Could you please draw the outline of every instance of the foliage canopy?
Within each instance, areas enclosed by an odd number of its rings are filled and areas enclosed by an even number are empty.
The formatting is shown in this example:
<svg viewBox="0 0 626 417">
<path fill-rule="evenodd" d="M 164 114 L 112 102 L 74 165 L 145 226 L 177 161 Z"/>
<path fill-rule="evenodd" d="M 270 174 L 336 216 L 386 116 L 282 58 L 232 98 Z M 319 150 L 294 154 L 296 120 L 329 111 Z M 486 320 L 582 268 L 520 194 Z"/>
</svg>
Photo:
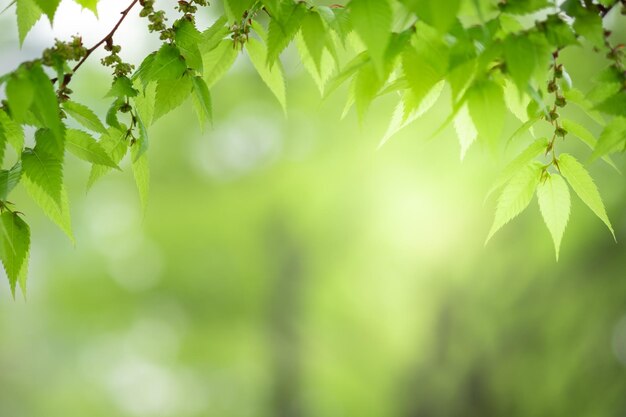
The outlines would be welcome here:
<svg viewBox="0 0 626 417">
<path fill-rule="evenodd" d="M 350 0 L 347 4 L 326 6 L 310 1 L 278 0 L 225 0 L 220 4 L 210 4 L 205 0 L 180 0 L 172 7 L 180 16 L 170 24 L 165 11 L 156 9 L 154 0 L 132 0 L 121 13 L 119 21 L 98 43 L 87 48 L 78 35 L 67 41 L 56 40 L 38 59 L 20 64 L 16 69 L 0 78 L 6 97 L 0 109 L 0 157 L 4 159 L 6 146 L 11 146 L 19 157 L 0 171 L 0 256 L 14 292 L 18 282 L 24 293 L 31 236 L 29 227 L 8 199 L 11 191 L 21 183 L 43 212 L 72 239 L 67 195 L 63 178 L 66 151 L 91 165 L 88 187 L 119 164 L 128 153 L 144 208 L 149 186 L 148 150 L 150 125 L 191 98 L 201 125 L 212 123 L 211 87 L 228 72 L 240 52 L 248 55 L 259 75 L 286 112 L 285 74 L 280 59 L 282 52 L 293 42 L 304 67 L 310 74 L 323 97 L 333 93 L 341 84 L 349 84 L 346 109 L 354 108 L 362 120 L 374 99 L 391 93 L 400 98 L 382 143 L 430 109 L 448 85 L 453 104 L 451 114 L 435 134 L 451 123 L 459 135 L 462 156 L 475 141 L 494 151 L 541 123 L 549 125 L 551 135 L 537 138 L 504 168 L 488 194 L 499 192 L 494 222 L 487 239 L 523 211 L 537 194 L 540 210 L 554 241 L 557 259 L 562 236 L 570 216 L 570 189 L 614 232 L 596 185 L 581 161 L 583 156 L 558 152 L 559 142 L 578 139 L 591 149 L 591 160 L 601 158 L 614 167 L 610 154 L 626 149 L 626 72 L 624 66 L 624 44 L 615 44 L 603 21 L 608 14 L 626 14 L 626 0 L 567 0 L 559 3 L 546 0 L 451 0 Z M 104 120 L 88 107 L 72 99 L 71 81 L 91 54 L 102 46 L 109 54 L 100 61 L 113 72 L 107 97 L 112 102 Z M 157 33 L 163 44 L 136 66 L 122 60 L 116 32 L 130 12 L 145 17 L 146 30 Z M 579 91 L 558 57 L 564 48 L 593 48 L 606 63 L 590 91 Z M 20 43 L 43 15 L 53 24 L 60 0 L 14 0 L 9 6 L 15 9 Z M 577 121 L 561 117 L 561 108 L 571 105 L 579 107 L 603 128 L 598 139 Z M 219 16 L 208 28 L 197 26 L 195 16 L 209 7 L 219 11 Z M 508 111 L 518 118 L 521 126 L 510 138 L 503 137 L 503 122 Z M 34 148 L 25 147 L 24 126 L 36 128 Z M 97 14 L 98 0 L 73 0 Z"/>
</svg>

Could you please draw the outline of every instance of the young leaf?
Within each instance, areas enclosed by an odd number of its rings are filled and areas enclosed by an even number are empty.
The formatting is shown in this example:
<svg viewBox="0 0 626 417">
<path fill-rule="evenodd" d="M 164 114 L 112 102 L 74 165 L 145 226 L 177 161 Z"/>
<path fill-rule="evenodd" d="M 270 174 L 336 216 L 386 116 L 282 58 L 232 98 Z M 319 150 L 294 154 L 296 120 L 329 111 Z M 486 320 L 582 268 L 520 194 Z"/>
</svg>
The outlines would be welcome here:
<svg viewBox="0 0 626 417">
<path fill-rule="evenodd" d="M 119 129 L 111 127 L 108 130 L 107 134 L 101 136 L 99 142 L 114 163 L 118 165 L 128 151 L 128 140 L 126 137 L 125 126 L 123 129 Z M 111 170 L 111 167 L 104 165 L 93 164 L 87 184 L 87 189 L 90 189 L 96 181 Z"/>
<path fill-rule="evenodd" d="M 324 51 L 326 42 L 326 28 L 322 19 L 318 13 L 313 10 L 309 10 L 306 14 L 302 21 L 301 30 L 301 36 L 314 63 L 318 71 L 321 71 L 322 59 L 322 55 Z"/>
<path fill-rule="evenodd" d="M 92 136 L 85 132 L 74 129 L 68 129 L 66 133 L 66 144 L 67 150 L 79 158 L 88 162 L 107 166 L 118 169 L 120 168 L 113 162 L 111 158 L 104 149 Z"/>
<path fill-rule="evenodd" d="M 177 24 L 175 30 L 175 42 L 178 47 L 188 66 L 202 73 L 203 71 L 203 64 L 199 46 L 204 40 L 203 36 L 193 23 L 185 19 L 181 19 Z"/>
<path fill-rule="evenodd" d="M 224 74 L 228 71 L 235 61 L 237 57 L 237 51 L 232 41 L 233 40 L 222 40 L 217 47 L 202 55 L 204 70 L 203 77 L 209 87 L 211 87 L 224 76 Z"/>
<path fill-rule="evenodd" d="M 157 83 L 153 82 L 147 85 L 146 88 L 135 97 L 133 98 L 134 106 L 137 112 L 140 116 L 145 125 L 148 126 L 152 124 L 154 119 L 156 97 L 156 93 Z"/>
<path fill-rule="evenodd" d="M 36 92 L 36 99 L 33 101 L 31 109 L 41 125 L 38 127 L 44 127 L 50 129 L 55 136 L 57 141 L 62 141 L 63 137 L 63 126 L 60 117 L 60 111 L 56 94 L 50 79 L 44 71 L 40 63 L 38 63 L 29 68 L 29 76 L 31 84 Z"/>
<path fill-rule="evenodd" d="M 181 105 L 189 96 L 191 93 L 192 86 L 191 77 L 185 74 L 185 75 L 177 79 L 162 79 L 157 82 L 154 115 L 154 121 Z"/>
<path fill-rule="evenodd" d="M 299 2 L 295 3 L 290 1 L 281 3 L 281 11 L 278 16 L 274 15 L 270 21 L 268 29 L 266 63 L 271 68 L 278 58 L 280 54 L 290 43 L 300 28 L 302 20 L 306 11 L 306 7 L 304 3 Z"/>
<path fill-rule="evenodd" d="M 541 164 L 537 163 L 531 163 L 516 173 L 505 187 L 498 201 L 494 222 L 486 240 L 486 244 L 496 232 L 503 226 L 522 212 L 530 203 L 540 179 L 541 171 Z"/>
<path fill-rule="evenodd" d="M 626 141 L 626 118 L 622 117 L 614 117 L 608 125 L 605 128 L 601 134 L 596 145 L 591 158 L 594 159 L 612 152 L 623 149 Z"/>
<path fill-rule="evenodd" d="M 96 16 L 97 17 L 98 16 L 97 7 L 98 0 L 74 0 L 75 2 L 84 8 L 91 10 Z"/>
<path fill-rule="evenodd" d="M 117 98 L 134 97 L 140 92 L 134 88 L 132 81 L 127 77 L 123 76 L 121 77 L 117 77 L 113 82 L 111 88 L 105 97 L 115 97 Z"/>
<path fill-rule="evenodd" d="M 561 154 L 558 159 L 558 166 L 562 174 L 567 180 L 574 191 L 580 198 L 605 224 L 609 229 L 615 239 L 615 234 L 606 212 L 600 195 L 596 186 L 591 177 L 584 167 L 572 156 L 568 154 Z"/>
<path fill-rule="evenodd" d="M 335 62 L 329 51 L 325 49 L 322 54 L 320 67 L 319 70 L 301 36 L 296 36 L 296 43 L 300 58 L 304 67 L 313 79 L 321 95 L 324 96 L 324 93 L 326 84 L 336 70 Z"/>
<path fill-rule="evenodd" d="M 254 0 L 223 0 L 224 6 L 229 16 L 231 21 L 238 22 L 242 19 L 243 13 L 251 7 L 253 6 Z"/>
<path fill-rule="evenodd" d="M 61 191 L 63 179 L 62 167 L 63 159 L 63 147 L 59 148 L 50 130 L 41 129 L 36 132 L 36 146 L 32 149 L 26 148 L 22 154 L 22 167 L 24 176 L 40 187 L 60 208 L 61 205 Z"/>
<path fill-rule="evenodd" d="M 16 213 L 6 211 L 0 215 L 2 234 L 0 248 L 0 256 L 9 281 L 13 296 L 15 296 L 15 289 L 21 272 L 28 260 L 28 256 L 30 245 L 30 229 L 24 220 Z M 24 283 L 21 283 L 22 289 L 24 292 Z"/>
<path fill-rule="evenodd" d="M 467 105 L 463 105 L 457 114 L 454 119 L 454 125 L 458 136 L 461 149 L 460 157 L 462 161 L 467 151 L 476 138 L 478 133 L 471 119 Z"/>
<path fill-rule="evenodd" d="M 493 81 L 485 80 L 476 83 L 468 90 L 467 95 L 468 108 L 473 122 L 478 132 L 479 138 L 483 139 L 492 149 L 495 149 L 503 127 L 505 114 L 505 106 L 501 87 Z"/>
<path fill-rule="evenodd" d="M 0 170 L 0 200 L 6 201 L 10 193 L 20 181 L 22 172 L 21 163 L 17 162 L 10 170 Z"/>
<path fill-rule="evenodd" d="M 59 5 L 61 0 L 35 0 L 40 9 L 46 14 L 51 24 L 53 23 L 55 13 Z"/>
<path fill-rule="evenodd" d="M 567 119 L 562 119 L 561 123 L 563 128 L 570 134 L 578 138 L 584 143 L 593 151 L 596 147 L 597 142 L 593 134 L 589 131 L 583 126 L 571 120 Z M 609 155 L 605 155 L 601 157 L 603 160 L 617 171 L 620 172 L 619 170 Z"/>
<path fill-rule="evenodd" d="M 16 6 L 17 22 L 20 46 L 22 45 L 28 33 L 39 20 L 43 14 L 43 12 L 34 0 L 16 0 Z"/>
<path fill-rule="evenodd" d="M 535 69 L 536 61 L 536 47 L 531 40 L 528 35 L 522 34 L 515 34 L 507 37 L 504 42 L 504 55 L 507 68 L 519 91 L 525 91 L 526 86 L 532 75 Z"/>
<path fill-rule="evenodd" d="M 13 73 L 11 77 L 8 79 L 6 87 L 6 94 L 11 114 L 14 120 L 19 123 L 24 121 L 34 98 L 35 90 L 29 78 L 27 71 L 22 67 Z"/>
<path fill-rule="evenodd" d="M 149 186 L 149 166 L 146 152 L 139 153 L 140 148 L 137 143 L 131 147 L 132 170 L 136 185 L 139 193 L 142 210 L 145 215 L 148 200 Z"/>
<path fill-rule="evenodd" d="M 198 76 L 192 77 L 193 89 L 193 101 L 200 121 L 203 126 L 206 121 L 212 123 L 212 108 L 210 92 L 204 80 Z"/>
<path fill-rule="evenodd" d="M 97 133 L 106 133 L 106 129 L 96 114 L 86 106 L 72 101 L 67 101 L 63 103 L 63 109 L 73 118 L 79 123 L 85 127 Z"/>
<path fill-rule="evenodd" d="M 413 11 L 426 23 L 435 28 L 442 33 L 446 33 L 453 24 L 455 22 L 457 14 L 461 5 L 461 0 L 434 1 L 430 0 L 401 0 L 409 9 Z"/>
<path fill-rule="evenodd" d="M 4 110 L 0 109 L 0 137 L 1 135 L 0 141 L 7 142 L 14 148 L 17 153 L 21 153 L 24 145 L 24 132 L 22 126 L 14 121 L 8 116 Z"/>
<path fill-rule="evenodd" d="M 145 75 L 142 79 L 146 85 L 149 81 L 168 80 L 172 80 L 181 77 L 187 68 L 184 57 L 181 54 L 180 50 L 175 46 L 166 42 L 159 50 L 147 70 Z"/>
<path fill-rule="evenodd" d="M 537 194 L 539 207 L 546 225 L 550 232 L 554 243 L 557 262 L 558 260 L 561 240 L 565 229 L 569 219 L 570 209 L 570 195 L 568 186 L 560 175 L 556 174 L 551 174 L 542 182 L 537 186 Z"/>
<path fill-rule="evenodd" d="M 43 210 L 45 215 L 57 225 L 66 235 L 72 243 L 75 243 L 71 225 L 71 219 L 67 192 L 64 185 L 61 185 L 60 194 L 60 205 L 52 199 L 48 192 L 34 182 L 27 176 L 23 174 L 21 181 L 25 189 L 38 206 Z"/>
<path fill-rule="evenodd" d="M 245 47 L 248 54 L 253 65 L 264 82 L 267 85 L 278 100 L 282 107 L 284 112 L 287 113 L 285 85 L 282 66 L 280 62 L 270 68 L 266 65 L 265 60 L 266 52 L 265 47 L 261 42 L 254 38 L 250 38 Z"/>
<path fill-rule="evenodd" d="M 490 195 L 501 187 L 518 172 L 523 169 L 523 167 L 527 165 L 536 157 L 545 152 L 549 143 L 548 138 L 539 138 L 530 145 L 508 164 L 498 176 L 484 199 L 488 199 Z"/>
<path fill-rule="evenodd" d="M 384 62 L 385 52 L 391 35 L 392 17 L 392 9 L 389 0 L 352 0 L 348 5 L 353 26 L 356 32 L 367 48 L 376 70 L 380 78 L 385 72 L 385 66 Z"/>
</svg>

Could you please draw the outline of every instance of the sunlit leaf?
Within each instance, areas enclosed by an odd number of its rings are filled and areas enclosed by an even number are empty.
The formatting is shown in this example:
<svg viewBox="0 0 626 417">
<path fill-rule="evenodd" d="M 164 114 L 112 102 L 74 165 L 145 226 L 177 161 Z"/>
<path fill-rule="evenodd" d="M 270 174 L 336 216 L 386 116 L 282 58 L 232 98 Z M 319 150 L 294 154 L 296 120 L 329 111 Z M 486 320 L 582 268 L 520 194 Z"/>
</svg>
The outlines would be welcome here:
<svg viewBox="0 0 626 417">
<path fill-rule="evenodd" d="M 556 174 L 551 174 L 537 186 L 537 194 L 540 210 L 547 227 L 549 230 L 555 246 L 556 258 L 558 261 L 561 241 L 563 234 L 569 219 L 570 209 L 570 195 L 568 186 L 560 175 Z"/>
</svg>

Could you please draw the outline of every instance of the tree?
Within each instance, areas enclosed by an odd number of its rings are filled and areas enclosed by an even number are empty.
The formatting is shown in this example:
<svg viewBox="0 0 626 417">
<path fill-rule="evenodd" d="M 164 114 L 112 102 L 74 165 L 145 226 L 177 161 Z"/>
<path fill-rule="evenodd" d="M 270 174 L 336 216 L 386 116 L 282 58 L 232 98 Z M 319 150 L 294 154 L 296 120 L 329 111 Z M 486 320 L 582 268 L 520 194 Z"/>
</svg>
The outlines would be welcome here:
<svg viewBox="0 0 626 417">
<path fill-rule="evenodd" d="M 382 95 L 396 93 L 400 100 L 381 144 L 424 113 L 437 101 L 446 83 L 451 91 L 453 110 L 436 134 L 449 124 L 455 125 L 463 153 L 476 141 L 494 151 L 540 123 L 550 125 L 551 135 L 537 138 L 500 173 L 488 194 L 499 192 L 494 222 L 487 239 L 526 208 L 536 193 L 543 218 L 553 238 L 557 259 L 561 240 L 570 214 L 570 189 L 614 232 L 595 183 L 577 156 L 558 151 L 562 140 L 580 140 L 591 149 L 591 160 L 601 158 L 614 167 L 610 154 L 626 149 L 626 79 L 623 44 L 615 44 L 603 21 L 608 14 L 626 14 L 626 0 L 568 0 L 557 5 L 545 0 L 462 1 L 408 0 L 352 0 L 344 5 L 322 6 L 313 1 L 275 0 L 223 0 L 223 13 L 207 28 L 197 26 L 195 16 L 209 7 L 221 10 L 219 4 L 210 4 L 205 0 L 181 0 L 173 7 L 180 15 L 171 25 L 164 10 L 156 10 L 154 0 L 131 0 L 110 32 L 94 45 L 86 47 L 78 35 L 67 41 L 58 40 L 37 59 L 19 64 L 16 69 L 0 78 L 6 97 L 0 110 L 0 157 L 9 145 L 20 155 L 13 164 L 0 171 L 1 258 L 14 293 L 17 283 L 25 290 L 31 230 L 9 200 L 10 191 L 21 184 L 49 218 L 72 239 L 67 197 L 63 181 L 65 150 L 92 165 L 87 187 L 118 165 L 128 153 L 143 206 L 149 187 L 148 149 L 150 124 L 191 97 L 201 125 L 212 123 L 211 86 L 227 72 L 239 53 L 247 54 L 262 79 L 287 112 L 284 73 L 279 56 L 293 42 L 304 65 L 324 97 L 346 82 L 350 84 L 347 107 L 355 107 L 360 119 L 366 117 L 371 101 Z M 90 108 L 72 99 L 71 83 L 91 54 L 101 47 L 109 53 L 100 63 L 112 70 L 111 88 L 107 96 L 111 104 L 104 121 Z M 121 59 L 122 42 L 115 34 L 129 14 L 138 12 L 145 19 L 148 31 L 157 33 L 163 46 L 147 55 L 137 67 Z M 590 92 L 579 91 L 558 57 L 565 48 L 592 48 L 600 54 L 603 68 Z M 21 42 L 44 14 L 52 25 L 60 0 L 13 0 Z M 597 139 L 577 121 L 561 118 L 561 108 L 577 105 L 604 129 Z M 505 113 L 512 112 L 522 123 L 510 138 L 501 137 Z M 36 127 L 34 148 L 24 147 L 24 126 Z M 98 0 L 73 0 L 96 13 Z M 65 121 L 71 117 L 84 129 L 68 128 Z"/>
</svg>

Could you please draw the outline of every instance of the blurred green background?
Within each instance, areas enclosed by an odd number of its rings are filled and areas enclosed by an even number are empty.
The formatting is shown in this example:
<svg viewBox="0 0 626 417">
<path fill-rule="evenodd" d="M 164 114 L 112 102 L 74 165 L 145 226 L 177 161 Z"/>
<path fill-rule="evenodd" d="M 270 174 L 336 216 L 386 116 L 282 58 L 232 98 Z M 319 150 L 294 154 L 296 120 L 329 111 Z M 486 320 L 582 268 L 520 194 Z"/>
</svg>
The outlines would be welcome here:
<svg viewBox="0 0 626 417">
<path fill-rule="evenodd" d="M 447 116 L 451 108 L 446 93 L 429 113 L 376 150 L 397 99 L 391 96 L 379 99 L 361 124 L 353 113 L 341 120 L 345 89 L 324 102 L 290 50 L 284 63 L 289 77 L 287 118 L 243 55 L 229 75 L 212 90 L 216 125 L 201 133 L 189 102 L 151 127 L 151 197 L 145 217 L 141 213 L 130 170 L 112 173 L 85 194 L 88 167 L 74 159 L 65 173 L 71 200 L 76 247 L 19 191 L 13 198 L 31 226 L 33 237 L 27 299 L 12 300 L 6 279 L 0 279 L 0 417 L 146 416 L 287 417 L 590 416 L 626 416 L 626 198 L 624 178 L 601 161 L 588 165 L 604 197 L 619 240 L 615 243 L 602 223 L 575 197 L 558 264 L 536 203 L 483 246 L 492 218 L 495 201 L 484 202 L 485 192 L 503 164 L 475 145 L 461 163 L 455 132 L 449 127 L 433 141 L 425 140 Z M 605 65 L 602 56 L 576 47 L 562 57 L 576 85 L 585 92 L 593 75 Z M 106 78 L 94 64 L 75 80 L 76 100 L 106 112 Z M 29 54 L 36 56 L 45 44 L 33 42 L 18 53 L 13 16 L 1 16 L 2 70 L 9 71 Z M 573 109 L 570 114 L 597 134 L 599 127 Z M 526 135 L 505 153 L 506 160 L 532 139 Z M 562 147 L 584 158 L 590 153 L 570 141 Z M 506 130 L 510 134 L 518 124 L 510 117 Z M 616 157 L 620 169 L 626 173 L 626 160 Z"/>
</svg>

